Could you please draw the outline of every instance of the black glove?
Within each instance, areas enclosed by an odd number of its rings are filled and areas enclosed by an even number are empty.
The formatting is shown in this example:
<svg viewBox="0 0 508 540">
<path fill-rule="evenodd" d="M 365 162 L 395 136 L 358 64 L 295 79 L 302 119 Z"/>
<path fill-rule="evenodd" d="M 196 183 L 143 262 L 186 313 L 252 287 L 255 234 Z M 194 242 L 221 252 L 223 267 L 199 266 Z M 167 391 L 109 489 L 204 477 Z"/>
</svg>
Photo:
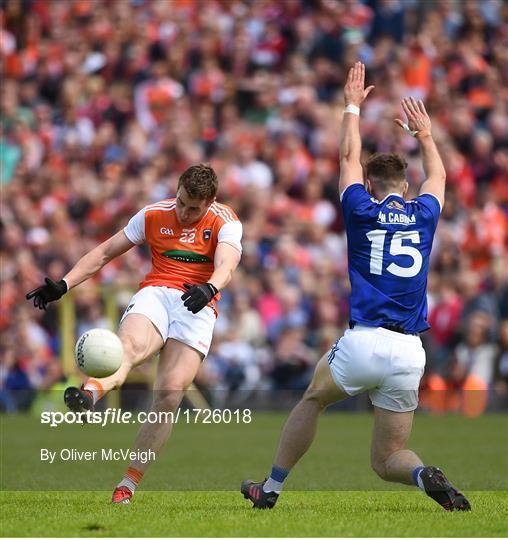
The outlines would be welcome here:
<svg viewBox="0 0 508 540">
<path fill-rule="evenodd" d="M 63 279 L 58 282 L 55 282 L 46 276 L 45 281 L 46 284 L 35 289 L 26 294 L 26 299 L 30 301 L 33 297 L 34 306 L 46 311 L 48 302 L 51 302 L 60 299 L 68 290 L 67 284 Z"/>
<path fill-rule="evenodd" d="M 205 307 L 215 295 L 220 291 L 211 283 L 197 284 L 193 285 L 185 283 L 184 286 L 187 290 L 181 297 L 184 302 L 185 307 L 194 314 L 195 314 Z"/>
</svg>

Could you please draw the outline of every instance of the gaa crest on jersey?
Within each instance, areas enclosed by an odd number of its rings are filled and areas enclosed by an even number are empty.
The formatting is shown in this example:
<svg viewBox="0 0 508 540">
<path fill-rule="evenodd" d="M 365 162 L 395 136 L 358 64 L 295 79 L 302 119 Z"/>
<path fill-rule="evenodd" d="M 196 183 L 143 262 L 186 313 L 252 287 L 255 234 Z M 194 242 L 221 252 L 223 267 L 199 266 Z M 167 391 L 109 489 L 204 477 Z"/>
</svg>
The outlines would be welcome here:
<svg viewBox="0 0 508 540">
<path fill-rule="evenodd" d="M 386 206 L 386 208 L 391 209 L 399 210 L 403 211 L 405 210 L 404 205 L 403 205 L 399 202 L 395 200 L 391 200 Z"/>
<path fill-rule="evenodd" d="M 212 230 L 210 229 L 204 229 L 203 232 L 203 238 L 205 241 L 209 241 L 211 237 Z"/>
</svg>

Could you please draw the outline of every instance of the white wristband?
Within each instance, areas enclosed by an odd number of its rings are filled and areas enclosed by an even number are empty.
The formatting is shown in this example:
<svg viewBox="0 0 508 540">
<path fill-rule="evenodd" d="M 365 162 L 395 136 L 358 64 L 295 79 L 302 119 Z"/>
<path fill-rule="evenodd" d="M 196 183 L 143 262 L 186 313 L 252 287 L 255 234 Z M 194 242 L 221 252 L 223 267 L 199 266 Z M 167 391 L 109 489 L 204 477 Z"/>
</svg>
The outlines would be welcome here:
<svg viewBox="0 0 508 540">
<path fill-rule="evenodd" d="M 344 113 L 351 113 L 359 116 L 360 114 L 360 109 L 358 106 L 351 104 L 350 104 L 345 108 Z"/>
</svg>

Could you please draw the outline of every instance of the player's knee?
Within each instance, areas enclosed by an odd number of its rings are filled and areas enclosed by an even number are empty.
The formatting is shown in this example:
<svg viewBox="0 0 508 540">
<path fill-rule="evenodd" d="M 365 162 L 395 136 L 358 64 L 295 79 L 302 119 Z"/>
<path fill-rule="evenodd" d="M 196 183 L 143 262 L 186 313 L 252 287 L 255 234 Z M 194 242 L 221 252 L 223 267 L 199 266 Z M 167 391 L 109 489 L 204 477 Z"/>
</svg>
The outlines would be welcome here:
<svg viewBox="0 0 508 540">
<path fill-rule="evenodd" d="M 186 386 L 182 381 L 182 383 L 176 378 L 171 381 L 171 385 L 161 390 L 155 390 L 153 408 L 163 412 L 171 412 L 176 411 L 185 393 Z"/>
<path fill-rule="evenodd" d="M 144 360 L 144 356 L 146 353 L 146 345 L 140 339 L 135 337 L 130 334 L 124 334 L 126 335 L 121 335 L 121 339 L 124 351 L 124 357 L 123 362 L 127 364 L 131 364 Z"/>
<path fill-rule="evenodd" d="M 371 457 L 371 466 L 373 470 L 381 479 L 385 479 L 386 475 L 386 466 L 385 461 L 380 458 L 379 456 L 373 455 Z"/>
<path fill-rule="evenodd" d="M 311 385 L 306 391 L 303 396 L 302 400 L 308 402 L 313 403 L 321 409 L 325 409 L 328 403 L 325 392 L 319 388 L 315 386 Z"/>
<path fill-rule="evenodd" d="M 154 396 L 153 406 L 152 409 L 161 412 L 174 412 L 178 407 L 180 403 L 183 396 L 183 390 L 157 390 Z"/>
<path fill-rule="evenodd" d="M 384 480 L 386 480 L 386 461 L 387 461 L 385 457 L 376 453 L 377 452 L 372 452 L 370 456 L 370 465 L 372 469 L 378 476 Z"/>
</svg>

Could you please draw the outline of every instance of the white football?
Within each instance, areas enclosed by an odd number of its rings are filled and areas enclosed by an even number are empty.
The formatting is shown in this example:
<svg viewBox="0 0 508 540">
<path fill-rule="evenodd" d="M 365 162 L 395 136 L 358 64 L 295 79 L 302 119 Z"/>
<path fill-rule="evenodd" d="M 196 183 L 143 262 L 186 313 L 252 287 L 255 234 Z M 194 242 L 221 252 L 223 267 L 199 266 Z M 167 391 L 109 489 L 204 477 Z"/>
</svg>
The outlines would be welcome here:
<svg viewBox="0 0 508 540">
<path fill-rule="evenodd" d="M 75 347 L 75 360 L 79 369 L 88 376 L 101 378 L 109 376 L 116 372 L 122 363 L 123 351 L 123 347 L 120 339 L 116 334 L 106 329 L 99 328 L 95 328 L 84 333 L 78 340 Z"/>
</svg>

